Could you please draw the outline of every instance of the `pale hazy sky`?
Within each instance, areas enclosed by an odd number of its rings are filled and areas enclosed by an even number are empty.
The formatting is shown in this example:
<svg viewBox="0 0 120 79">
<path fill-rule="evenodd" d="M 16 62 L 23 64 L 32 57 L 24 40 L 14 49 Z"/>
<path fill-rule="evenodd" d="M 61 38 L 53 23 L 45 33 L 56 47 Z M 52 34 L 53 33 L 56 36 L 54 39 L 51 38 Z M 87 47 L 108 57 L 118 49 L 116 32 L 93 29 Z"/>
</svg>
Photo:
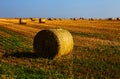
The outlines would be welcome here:
<svg viewBox="0 0 120 79">
<path fill-rule="evenodd" d="M 83 17 L 87 18 L 91 17 L 95 18 L 99 18 L 116 17 L 120 17 L 120 0 L 0 0 L 0 17 L 63 17 L 67 18 L 74 17 Z"/>
</svg>

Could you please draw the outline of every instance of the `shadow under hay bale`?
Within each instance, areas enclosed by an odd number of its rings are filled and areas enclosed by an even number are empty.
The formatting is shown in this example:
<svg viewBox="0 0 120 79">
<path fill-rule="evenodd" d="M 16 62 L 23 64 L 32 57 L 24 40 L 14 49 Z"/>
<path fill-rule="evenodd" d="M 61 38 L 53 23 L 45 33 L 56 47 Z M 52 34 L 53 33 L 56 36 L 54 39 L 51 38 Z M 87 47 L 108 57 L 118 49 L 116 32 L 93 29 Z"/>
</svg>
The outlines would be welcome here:
<svg viewBox="0 0 120 79">
<path fill-rule="evenodd" d="M 8 57 L 10 57 L 23 58 L 38 58 L 38 55 L 36 53 L 28 52 L 15 52 L 8 54 L 6 53 L 2 56 L 7 58 Z"/>
<path fill-rule="evenodd" d="M 73 47 L 73 38 L 71 34 L 66 30 L 62 29 L 50 29 L 46 30 L 43 30 L 37 33 L 37 34 L 34 39 L 33 43 L 33 47 L 36 54 L 37 52 L 38 56 L 45 58 L 54 59 L 59 57 L 63 55 L 65 55 L 71 52 L 69 51 L 72 51 Z"/>
</svg>

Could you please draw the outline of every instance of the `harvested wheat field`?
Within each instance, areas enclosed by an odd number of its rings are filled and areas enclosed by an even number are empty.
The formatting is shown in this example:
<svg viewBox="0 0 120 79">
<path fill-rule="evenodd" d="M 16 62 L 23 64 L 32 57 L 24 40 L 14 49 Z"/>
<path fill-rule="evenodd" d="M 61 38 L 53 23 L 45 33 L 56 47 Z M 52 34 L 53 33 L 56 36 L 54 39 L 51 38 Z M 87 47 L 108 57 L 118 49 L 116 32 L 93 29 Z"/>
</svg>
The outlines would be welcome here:
<svg viewBox="0 0 120 79">
<path fill-rule="evenodd" d="M 25 20 L 26 24 L 20 24 L 19 22 L 19 18 L 1 18 L 0 21 L 0 77 L 3 78 L 10 77 L 8 78 L 19 79 L 50 79 L 48 78 L 55 79 L 119 79 L 120 77 L 120 21 L 118 20 L 89 20 L 85 19 L 81 20 L 81 19 L 76 20 L 66 19 L 61 19 L 45 20 L 45 23 L 39 23 L 39 18 L 34 18 L 34 22 L 29 18 L 22 19 Z M 62 56 L 54 60 L 49 59 L 40 57 L 34 53 L 33 46 L 33 41 L 36 34 L 40 31 L 46 29 L 57 29 L 55 28 L 60 28 L 68 30 L 72 35 L 73 37 L 74 42 L 74 46 L 73 51 L 72 51 L 67 55 Z"/>
</svg>

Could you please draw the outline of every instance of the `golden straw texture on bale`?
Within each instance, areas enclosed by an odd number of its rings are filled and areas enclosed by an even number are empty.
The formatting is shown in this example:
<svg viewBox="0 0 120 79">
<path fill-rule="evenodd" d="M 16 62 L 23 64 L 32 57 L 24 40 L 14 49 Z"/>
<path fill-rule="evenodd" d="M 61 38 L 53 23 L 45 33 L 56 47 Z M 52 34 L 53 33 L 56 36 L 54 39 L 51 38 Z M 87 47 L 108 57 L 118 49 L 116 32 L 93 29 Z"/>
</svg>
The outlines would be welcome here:
<svg viewBox="0 0 120 79">
<path fill-rule="evenodd" d="M 63 55 L 65 55 L 71 52 L 73 48 L 73 38 L 71 34 L 67 30 L 61 29 L 46 29 L 48 30 L 43 30 L 37 33 L 37 34 L 34 39 L 33 46 L 35 52 L 40 56 L 44 58 L 53 58 L 51 59 L 59 57 Z"/>
</svg>

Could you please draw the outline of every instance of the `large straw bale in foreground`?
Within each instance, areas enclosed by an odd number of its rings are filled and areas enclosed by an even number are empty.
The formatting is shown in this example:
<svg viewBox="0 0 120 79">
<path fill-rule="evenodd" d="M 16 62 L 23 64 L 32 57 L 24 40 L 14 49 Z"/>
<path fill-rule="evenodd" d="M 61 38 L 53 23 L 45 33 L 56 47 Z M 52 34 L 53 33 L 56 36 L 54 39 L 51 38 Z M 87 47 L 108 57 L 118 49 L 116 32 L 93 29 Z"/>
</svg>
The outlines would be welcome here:
<svg viewBox="0 0 120 79">
<path fill-rule="evenodd" d="M 61 57 L 59 56 L 65 55 L 71 52 L 73 48 L 73 38 L 71 34 L 67 30 L 61 29 L 45 29 L 47 30 L 43 30 L 39 32 L 38 32 L 34 39 L 33 46 L 34 50 L 40 57 L 47 58 L 52 58 L 50 59 Z"/>
</svg>

